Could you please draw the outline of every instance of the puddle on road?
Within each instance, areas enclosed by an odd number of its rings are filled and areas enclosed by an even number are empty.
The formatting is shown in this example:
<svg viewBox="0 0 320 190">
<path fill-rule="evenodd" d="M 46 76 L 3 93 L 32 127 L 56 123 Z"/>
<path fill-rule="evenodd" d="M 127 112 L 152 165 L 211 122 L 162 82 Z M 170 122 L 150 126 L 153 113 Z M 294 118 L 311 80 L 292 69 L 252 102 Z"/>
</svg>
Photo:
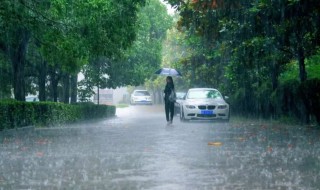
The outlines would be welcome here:
<svg viewBox="0 0 320 190">
<path fill-rule="evenodd" d="M 101 121 L 72 128 L 48 129 L 32 130 L 28 132 L 0 134 L 0 189 L 147 189 L 161 189 L 165 188 L 182 189 L 317 189 L 320 185 L 320 156 L 319 130 L 315 130 L 261 125 L 228 124 L 216 122 L 197 122 L 181 123 L 176 117 L 173 126 L 166 126 L 162 107 L 140 106 L 121 110 L 116 118 Z"/>
</svg>

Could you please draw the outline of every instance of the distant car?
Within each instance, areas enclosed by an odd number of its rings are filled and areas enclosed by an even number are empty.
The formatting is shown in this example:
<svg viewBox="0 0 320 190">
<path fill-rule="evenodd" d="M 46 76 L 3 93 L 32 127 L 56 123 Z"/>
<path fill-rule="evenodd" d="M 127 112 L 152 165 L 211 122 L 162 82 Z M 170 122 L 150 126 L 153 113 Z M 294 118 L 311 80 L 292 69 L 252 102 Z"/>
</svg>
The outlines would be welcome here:
<svg viewBox="0 0 320 190">
<path fill-rule="evenodd" d="M 182 103 L 183 99 L 184 100 L 186 93 L 187 92 L 176 92 L 176 99 L 175 106 L 174 110 L 175 114 L 180 114 L 180 107 Z"/>
<path fill-rule="evenodd" d="M 230 114 L 229 109 L 230 111 L 229 104 L 225 102 L 224 98 L 220 92 L 216 89 L 210 88 L 193 88 L 189 89 L 183 102 L 180 108 L 180 117 L 181 121 L 186 121 L 194 119 L 203 120 L 212 120 L 219 119 L 229 121 Z"/>
<path fill-rule="evenodd" d="M 135 90 L 131 95 L 130 102 L 132 105 L 141 104 L 145 104 L 152 105 L 152 98 L 150 94 L 147 90 Z"/>
<path fill-rule="evenodd" d="M 26 102 L 39 102 L 39 98 L 36 96 L 28 96 L 25 98 Z"/>
</svg>

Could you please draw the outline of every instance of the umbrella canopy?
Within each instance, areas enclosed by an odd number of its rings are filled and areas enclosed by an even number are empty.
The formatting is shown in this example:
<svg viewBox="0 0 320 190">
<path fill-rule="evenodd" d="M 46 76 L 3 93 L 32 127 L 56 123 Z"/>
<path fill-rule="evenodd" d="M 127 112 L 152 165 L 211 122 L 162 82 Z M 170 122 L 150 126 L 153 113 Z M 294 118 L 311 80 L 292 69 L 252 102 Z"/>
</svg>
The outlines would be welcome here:
<svg viewBox="0 0 320 190">
<path fill-rule="evenodd" d="M 178 70 L 171 68 L 163 68 L 158 70 L 153 74 L 161 75 L 170 76 L 182 76 L 182 75 Z"/>
</svg>

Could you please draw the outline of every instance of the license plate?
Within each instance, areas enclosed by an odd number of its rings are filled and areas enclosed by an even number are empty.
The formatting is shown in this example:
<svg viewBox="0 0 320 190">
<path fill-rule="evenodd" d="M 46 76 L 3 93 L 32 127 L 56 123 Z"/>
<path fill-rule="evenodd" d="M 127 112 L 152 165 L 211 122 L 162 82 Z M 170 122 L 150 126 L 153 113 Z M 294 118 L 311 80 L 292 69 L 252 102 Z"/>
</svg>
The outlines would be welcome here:
<svg viewBox="0 0 320 190">
<path fill-rule="evenodd" d="M 206 115 L 212 115 L 213 113 L 213 111 L 211 110 L 201 110 L 201 114 Z"/>
</svg>

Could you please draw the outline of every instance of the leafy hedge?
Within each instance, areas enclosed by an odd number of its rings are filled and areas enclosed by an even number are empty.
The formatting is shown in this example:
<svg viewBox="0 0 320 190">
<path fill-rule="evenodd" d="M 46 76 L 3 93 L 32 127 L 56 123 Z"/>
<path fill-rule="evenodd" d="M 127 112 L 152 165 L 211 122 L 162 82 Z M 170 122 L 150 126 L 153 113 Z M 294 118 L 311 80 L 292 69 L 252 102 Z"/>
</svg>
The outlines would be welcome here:
<svg viewBox="0 0 320 190">
<path fill-rule="evenodd" d="M 311 79 L 301 83 L 296 80 L 290 80 L 283 84 L 279 87 L 273 97 L 278 97 L 273 99 L 273 104 L 276 109 L 276 113 L 281 115 L 285 115 L 299 119 L 303 122 L 308 122 L 310 116 L 314 117 L 319 125 L 320 125 L 320 79 Z"/>
<path fill-rule="evenodd" d="M 71 105 L 59 103 L 49 102 L 23 102 L 12 100 L 2 100 L 0 103 L 0 130 L 13 128 L 33 125 L 36 126 L 50 126 L 79 121 L 91 119 L 95 119 L 107 117 L 114 116 L 116 110 L 115 106 L 100 105 L 90 104 L 75 104 Z"/>
<path fill-rule="evenodd" d="M 313 79 L 309 79 L 303 82 L 294 79 L 283 81 L 279 84 L 278 88 L 272 92 L 268 86 L 268 83 L 261 85 L 258 89 L 252 88 L 249 90 L 245 88 L 238 88 L 229 100 L 231 107 L 232 114 L 237 114 L 237 115 L 253 117 L 273 118 L 282 120 L 286 120 L 303 123 L 313 123 L 316 121 L 320 127 L 320 79 L 314 78 Z"/>
<path fill-rule="evenodd" d="M 308 114 L 315 116 L 316 119 L 318 124 L 320 125 L 320 80 L 318 79 L 313 79 L 305 81 L 301 84 L 299 89 L 300 95 L 308 113 L 306 114 L 310 115 Z"/>
</svg>

